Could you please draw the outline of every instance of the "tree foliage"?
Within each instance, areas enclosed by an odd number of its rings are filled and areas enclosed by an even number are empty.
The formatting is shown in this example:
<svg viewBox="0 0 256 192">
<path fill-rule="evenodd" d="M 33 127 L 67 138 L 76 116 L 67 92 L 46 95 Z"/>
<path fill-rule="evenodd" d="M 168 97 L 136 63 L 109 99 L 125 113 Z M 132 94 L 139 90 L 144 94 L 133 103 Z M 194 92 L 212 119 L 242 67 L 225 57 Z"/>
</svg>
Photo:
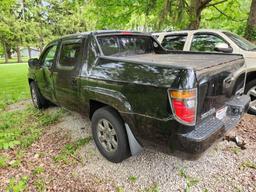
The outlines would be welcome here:
<svg viewBox="0 0 256 192">
<path fill-rule="evenodd" d="M 248 32 L 256 25 L 252 23 L 256 11 L 252 8 L 249 19 L 248 17 L 250 10 L 252 0 L 0 0 L 0 40 L 2 49 L 5 53 L 7 61 L 12 52 L 20 47 L 38 47 L 41 51 L 45 44 L 55 38 L 63 35 L 85 31 L 108 29 L 115 29 L 134 30 L 151 32 L 156 31 L 162 31 L 186 29 L 207 28 L 218 28 L 230 30 L 244 36 L 246 30 L 247 37 L 255 38 L 255 33 Z"/>
</svg>

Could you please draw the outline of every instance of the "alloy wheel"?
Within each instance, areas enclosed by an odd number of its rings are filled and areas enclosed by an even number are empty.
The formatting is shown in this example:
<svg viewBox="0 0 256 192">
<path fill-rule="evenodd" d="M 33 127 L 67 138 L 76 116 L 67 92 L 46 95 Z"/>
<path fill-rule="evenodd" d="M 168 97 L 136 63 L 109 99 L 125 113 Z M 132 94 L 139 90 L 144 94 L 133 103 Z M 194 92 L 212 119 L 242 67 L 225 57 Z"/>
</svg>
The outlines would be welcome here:
<svg viewBox="0 0 256 192">
<path fill-rule="evenodd" d="M 247 93 L 248 96 L 250 96 L 251 100 L 249 108 L 251 109 L 249 110 L 256 112 L 256 86 L 252 87 Z"/>
<path fill-rule="evenodd" d="M 118 146 L 118 141 L 116 132 L 112 125 L 109 121 L 105 119 L 102 119 L 98 122 L 97 127 L 97 136 L 100 143 L 104 149 L 108 152 L 114 152 L 117 150 Z"/>
</svg>

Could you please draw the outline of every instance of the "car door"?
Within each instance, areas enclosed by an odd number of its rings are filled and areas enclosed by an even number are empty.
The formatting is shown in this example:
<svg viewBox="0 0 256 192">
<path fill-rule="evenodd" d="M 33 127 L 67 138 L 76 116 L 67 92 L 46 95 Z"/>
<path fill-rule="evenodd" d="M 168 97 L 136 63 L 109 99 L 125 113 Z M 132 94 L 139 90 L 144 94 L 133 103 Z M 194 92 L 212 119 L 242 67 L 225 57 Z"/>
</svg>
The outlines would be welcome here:
<svg viewBox="0 0 256 192">
<path fill-rule="evenodd" d="M 60 47 L 60 50 L 58 56 L 54 73 L 55 77 L 55 85 L 56 97 L 58 104 L 66 108 L 73 110 L 78 110 L 80 106 L 79 107 L 80 102 L 79 95 L 79 79 L 80 69 L 82 64 L 83 46 L 83 39 L 79 38 L 71 39 L 62 40 Z"/>
<path fill-rule="evenodd" d="M 42 95 L 46 98 L 52 101 L 54 101 L 54 88 L 52 76 L 53 76 L 53 71 L 52 71 L 54 64 L 55 66 L 57 52 L 58 42 L 54 42 L 46 47 L 41 55 L 39 60 L 40 64 L 40 66 L 39 70 L 37 70 L 36 74 L 36 78 L 37 84 Z"/>
<path fill-rule="evenodd" d="M 191 42 L 190 51 L 199 52 L 222 52 L 216 50 L 216 45 L 220 43 L 222 44 L 226 44 L 229 48 L 230 46 L 230 45 L 225 39 L 218 35 L 213 33 L 205 33 L 199 32 L 201 33 L 196 33 L 194 34 Z"/>
</svg>

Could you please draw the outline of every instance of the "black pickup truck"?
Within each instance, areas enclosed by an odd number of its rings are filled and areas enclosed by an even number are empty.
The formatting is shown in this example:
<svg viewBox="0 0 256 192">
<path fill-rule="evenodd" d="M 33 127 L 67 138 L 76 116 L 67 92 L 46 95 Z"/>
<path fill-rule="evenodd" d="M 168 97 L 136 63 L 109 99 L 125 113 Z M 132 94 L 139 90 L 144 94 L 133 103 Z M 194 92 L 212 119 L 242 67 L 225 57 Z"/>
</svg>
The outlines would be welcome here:
<svg viewBox="0 0 256 192">
<path fill-rule="evenodd" d="M 96 31 L 98 32 L 81 33 L 63 37 L 48 44 L 45 48 L 39 59 L 29 59 L 29 67 L 28 80 L 31 90 L 31 95 L 35 107 L 40 108 L 47 106 L 49 102 L 80 113 L 89 117 L 91 121 L 92 132 L 95 143 L 102 155 L 112 162 L 120 162 L 130 156 L 138 153 L 147 142 L 164 147 L 194 154 L 200 154 L 216 140 L 220 138 L 238 123 L 243 114 L 247 111 L 250 99 L 247 95 L 242 95 L 245 78 L 235 79 L 232 74 L 245 64 L 241 55 L 176 52 L 171 52 L 164 49 L 154 38 L 147 34 L 135 32 L 117 31 Z"/>
</svg>

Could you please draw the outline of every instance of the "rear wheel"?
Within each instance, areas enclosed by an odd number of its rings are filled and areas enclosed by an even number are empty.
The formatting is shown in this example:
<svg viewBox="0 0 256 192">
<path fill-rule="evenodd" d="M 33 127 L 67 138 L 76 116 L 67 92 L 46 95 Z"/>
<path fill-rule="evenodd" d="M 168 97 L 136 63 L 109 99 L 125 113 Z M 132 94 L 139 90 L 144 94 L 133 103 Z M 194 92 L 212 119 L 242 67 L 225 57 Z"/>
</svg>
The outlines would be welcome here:
<svg viewBox="0 0 256 192">
<path fill-rule="evenodd" d="M 92 117 L 92 132 L 95 143 L 101 154 L 107 159 L 112 162 L 117 163 L 122 161 L 130 156 L 130 152 L 128 143 L 127 136 L 123 122 L 116 111 L 109 107 L 104 107 L 95 111 Z"/>
<path fill-rule="evenodd" d="M 254 81 L 250 81 L 246 86 L 245 92 L 249 97 L 250 95 L 251 100 L 249 108 L 249 113 L 254 114 L 252 115 L 256 115 L 256 80 L 252 80 Z"/>
<path fill-rule="evenodd" d="M 39 108 L 40 109 L 47 106 L 47 101 L 41 94 L 38 88 L 36 83 L 34 81 L 30 83 L 30 89 L 32 101 L 35 108 Z"/>
</svg>

